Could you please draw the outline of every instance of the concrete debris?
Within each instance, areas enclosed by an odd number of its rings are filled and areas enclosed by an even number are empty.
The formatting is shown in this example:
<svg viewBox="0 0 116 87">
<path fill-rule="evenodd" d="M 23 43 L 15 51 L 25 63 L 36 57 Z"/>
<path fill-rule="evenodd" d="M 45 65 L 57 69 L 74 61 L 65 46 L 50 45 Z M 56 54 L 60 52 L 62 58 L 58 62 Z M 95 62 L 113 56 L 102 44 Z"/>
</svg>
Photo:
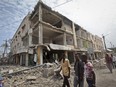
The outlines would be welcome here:
<svg viewBox="0 0 116 87">
<path fill-rule="evenodd" d="M 99 69 L 100 68 L 101 69 L 106 68 L 105 60 L 103 59 L 99 59 L 101 60 L 94 60 L 93 62 L 94 68 Z"/>
<path fill-rule="evenodd" d="M 29 72 L 27 71 L 25 71 L 22 73 L 26 74 Z"/>
<path fill-rule="evenodd" d="M 34 76 L 27 76 L 26 81 L 32 81 L 38 79 Z"/>
<path fill-rule="evenodd" d="M 12 68 L 13 69 L 10 69 L 10 66 L 9 69 L 10 70 L 13 70 L 14 72 L 8 75 L 4 75 L 4 87 L 61 87 L 62 85 L 62 83 L 63 79 L 59 78 L 60 77 L 55 75 L 57 74 L 53 74 L 56 72 L 54 72 L 57 67 L 58 67 L 57 65 L 53 63 L 54 64 L 48 64 L 46 69 L 45 66 L 46 65 L 42 65 L 38 67 L 32 68 L 34 67 L 32 67 L 28 69 L 25 70 L 27 71 L 21 71 L 19 68 L 20 72 L 20 73 L 13 74 L 16 72 L 19 72 L 15 70 L 17 68 L 15 67 L 14 67 L 15 69 Z M 22 66 L 18 67 L 21 68 L 21 67 Z M 23 66 L 22 68 L 24 69 Z"/>
<path fill-rule="evenodd" d="M 54 74 L 59 77 L 62 77 L 61 71 L 62 73 L 61 68 L 61 67 L 56 68 L 58 69 L 54 69 Z"/>
<path fill-rule="evenodd" d="M 0 66 L 0 73 L 3 75 L 11 74 L 12 73 L 26 69 L 28 69 L 28 67 L 15 66 Z"/>
<path fill-rule="evenodd" d="M 54 75 L 54 69 L 52 68 L 44 68 L 43 73 L 43 77 L 48 77 Z"/>
<path fill-rule="evenodd" d="M 7 74 L 8 72 L 8 70 L 1 70 L 1 74 Z"/>
<path fill-rule="evenodd" d="M 54 63 L 46 63 L 46 64 L 39 66 L 37 66 L 29 68 L 25 68 L 25 69 L 24 71 L 24 67 L 21 67 L 20 65 L 19 70 L 17 66 L 15 67 L 11 67 L 13 66 L 9 67 L 9 73 L 10 72 L 12 73 L 8 75 L 4 75 L 4 87 L 61 87 L 63 82 L 62 76 L 60 70 L 60 66 L 58 64 Z M 71 67 L 71 75 L 69 80 L 71 87 L 73 87 L 73 81 L 71 81 L 75 78 L 73 77 L 74 75 L 74 71 L 73 67 Z M 95 63 L 99 61 L 96 61 L 92 63 L 96 64 L 98 63 Z M 7 69 L 8 69 L 8 68 L 4 68 L 3 71 Z M 19 72 L 17 71 L 18 69 L 19 71 Z M 75 65 L 71 65 L 73 66 Z M 94 66 L 96 66 L 95 64 Z M 22 68 L 22 70 L 20 69 Z M 12 72 L 13 70 L 13 74 Z"/>
<path fill-rule="evenodd" d="M 12 69 L 8 71 L 9 74 L 14 72 L 13 71 Z"/>
<path fill-rule="evenodd" d="M 16 68 L 17 67 L 12 67 L 12 66 L 8 68 L 4 68 L 6 67 L 5 65 L 2 71 L 2 75 L 4 75 L 4 82 L 5 86 L 6 87 L 47 87 L 47 85 L 47 84 L 50 84 L 49 82 L 52 80 L 49 80 L 49 77 L 48 79 L 43 77 L 43 73 L 45 68 L 44 69 L 43 66 L 45 65 L 43 65 L 40 67 L 32 67 L 28 69 L 25 71 L 23 71 L 24 67 L 22 67 L 21 66 Z M 48 83 L 44 85 L 46 85 L 46 86 L 43 86 L 43 85 L 45 81 Z M 48 64 L 47 67 L 53 68 L 51 66 L 51 63 L 48 67 Z M 54 71 L 54 68 L 53 70 L 51 69 L 47 71 L 52 71 L 50 70 Z M 19 69 L 20 73 L 18 73 L 15 72 L 17 72 L 18 72 Z M 51 72 L 49 72 L 48 74 L 49 76 Z M 50 77 L 51 79 L 54 75 L 53 73 L 52 77 Z M 48 68 L 46 68 L 46 69 L 50 69 Z M 48 86 L 50 87 L 51 87 L 50 85 Z M 21 68 L 22 68 L 22 72 L 21 69 Z M 10 72 L 11 74 L 9 74 Z M 15 75 L 14 73 L 15 73 L 16 73 Z M 3 74 L 7 74 L 5 75 Z M 7 75 L 8 73 L 9 75 Z M 52 83 L 53 85 L 53 82 Z"/>
<path fill-rule="evenodd" d="M 53 67 L 53 64 L 51 63 L 45 63 L 43 66 L 43 68 L 48 68 Z"/>
</svg>

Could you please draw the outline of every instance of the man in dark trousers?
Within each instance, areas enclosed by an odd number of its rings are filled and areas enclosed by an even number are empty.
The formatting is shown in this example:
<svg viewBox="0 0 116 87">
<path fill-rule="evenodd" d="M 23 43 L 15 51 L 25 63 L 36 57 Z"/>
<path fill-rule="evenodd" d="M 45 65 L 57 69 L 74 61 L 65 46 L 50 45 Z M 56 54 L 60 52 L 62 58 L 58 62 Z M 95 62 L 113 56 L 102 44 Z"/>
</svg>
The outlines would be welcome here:
<svg viewBox="0 0 116 87">
<path fill-rule="evenodd" d="M 74 80 L 74 87 L 77 87 L 79 84 L 79 87 L 84 87 L 84 64 L 79 57 L 77 53 L 75 53 L 75 58 L 74 69 L 75 73 Z"/>
</svg>

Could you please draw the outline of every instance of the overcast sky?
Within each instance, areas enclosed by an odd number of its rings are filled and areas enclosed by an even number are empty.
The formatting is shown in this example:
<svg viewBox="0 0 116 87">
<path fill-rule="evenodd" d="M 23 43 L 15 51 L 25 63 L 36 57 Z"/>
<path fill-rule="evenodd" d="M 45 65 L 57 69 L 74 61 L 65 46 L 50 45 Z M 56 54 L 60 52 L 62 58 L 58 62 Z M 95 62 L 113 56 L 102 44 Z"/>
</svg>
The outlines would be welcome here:
<svg viewBox="0 0 116 87">
<path fill-rule="evenodd" d="M 70 19 L 81 26 L 85 29 L 92 33 L 101 37 L 102 37 L 102 33 L 104 35 L 106 35 L 106 41 L 107 47 L 111 47 L 110 41 L 112 44 L 112 45 L 116 46 L 116 41 L 115 37 L 116 31 L 116 0 L 70 0 L 41 0 L 49 6 L 52 7 L 53 10 L 57 11 Z M 38 0 L 0 0 L 0 45 L 7 39 L 11 39 L 18 28 L 22 20 L 28 13 L 32 11 L 34 6 L 36 5 Z M 65 1 L 69 1 L 68 3 L 61 5 L 60 4 L 67 2 Z M 58 6 L 59 5 L 61 6 Z"/>
</svg>

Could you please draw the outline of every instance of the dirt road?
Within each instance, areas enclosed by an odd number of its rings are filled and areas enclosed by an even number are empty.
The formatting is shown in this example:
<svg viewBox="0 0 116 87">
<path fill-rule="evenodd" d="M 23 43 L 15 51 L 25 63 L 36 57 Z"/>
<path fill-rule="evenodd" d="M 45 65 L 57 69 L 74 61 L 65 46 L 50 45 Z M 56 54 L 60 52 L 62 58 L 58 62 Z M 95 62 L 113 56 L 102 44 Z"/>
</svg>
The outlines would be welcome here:
<svg viewBox="0 0 116 87">
<path fill-rule="evenodd" d="M 96 70 L 97 82 L 96 86 L 99 87 L 116 87 L 116 69 L 113 69 L 113 73 L 111 74 L 108 69 L 99 69 L 101 70 Z"/>
</svg>

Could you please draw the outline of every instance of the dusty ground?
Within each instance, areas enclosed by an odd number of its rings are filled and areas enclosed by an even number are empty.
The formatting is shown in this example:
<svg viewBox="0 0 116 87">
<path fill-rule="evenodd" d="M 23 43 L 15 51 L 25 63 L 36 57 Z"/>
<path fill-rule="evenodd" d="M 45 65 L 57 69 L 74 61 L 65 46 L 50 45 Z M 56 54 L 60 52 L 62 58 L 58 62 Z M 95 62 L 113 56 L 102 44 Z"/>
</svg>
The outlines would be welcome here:
<svg viewBox="0 0 116 87">
<path fill-rule="evenodd" d="M 4 79 L 5 83 L 4 84 L 5 86 L 3 87 L 62 87 L 62 82 L 63 80 L 55 76 L 53 76 L 53 75 L 47 78 L 43 77 L 43 69 L 42 67 L 38 67 L 38 68 L 31 69 L 27 71 L 22 72 L 12 76 L 13 75 L 6 77 L 4 77 L 5 81 Z M 96 87 L 116 87 L 116 69 L 113 69 L 113 73 L 111 74 L 107 68 L 103 68 L 105 69 L 95 69 L 97 80 Z M 71 78 L 69 79 L 71 87 L 73 87 L 73 68 L 72 66 Z M 16 70 L 14 69 L 18 70 L 18 68 L 20 69 L 24 68 L 23 69 L 26 67 L 19 67 L 21 66 L 16 67 L 12 66 L 13 67 L 8 67 L 5 69 L 11 69 L 9 68 Z M 27 77 L 30 76 L 34 76 L 37 78 L 34 80 L 27 81 Z M 83 87 L 87 87 L 86 81 L 85 82 L 85 86 Z"/>
<path fill-rule="evenodd" d="M 108 69 L 102 69 L 100 70 L 96 70 L 97 81 L 97 85 L 96 83 L 97 87 L 116 87 L 116 69 L 113 69 L 113 73 L 111 74 Z"/>
</svg>

